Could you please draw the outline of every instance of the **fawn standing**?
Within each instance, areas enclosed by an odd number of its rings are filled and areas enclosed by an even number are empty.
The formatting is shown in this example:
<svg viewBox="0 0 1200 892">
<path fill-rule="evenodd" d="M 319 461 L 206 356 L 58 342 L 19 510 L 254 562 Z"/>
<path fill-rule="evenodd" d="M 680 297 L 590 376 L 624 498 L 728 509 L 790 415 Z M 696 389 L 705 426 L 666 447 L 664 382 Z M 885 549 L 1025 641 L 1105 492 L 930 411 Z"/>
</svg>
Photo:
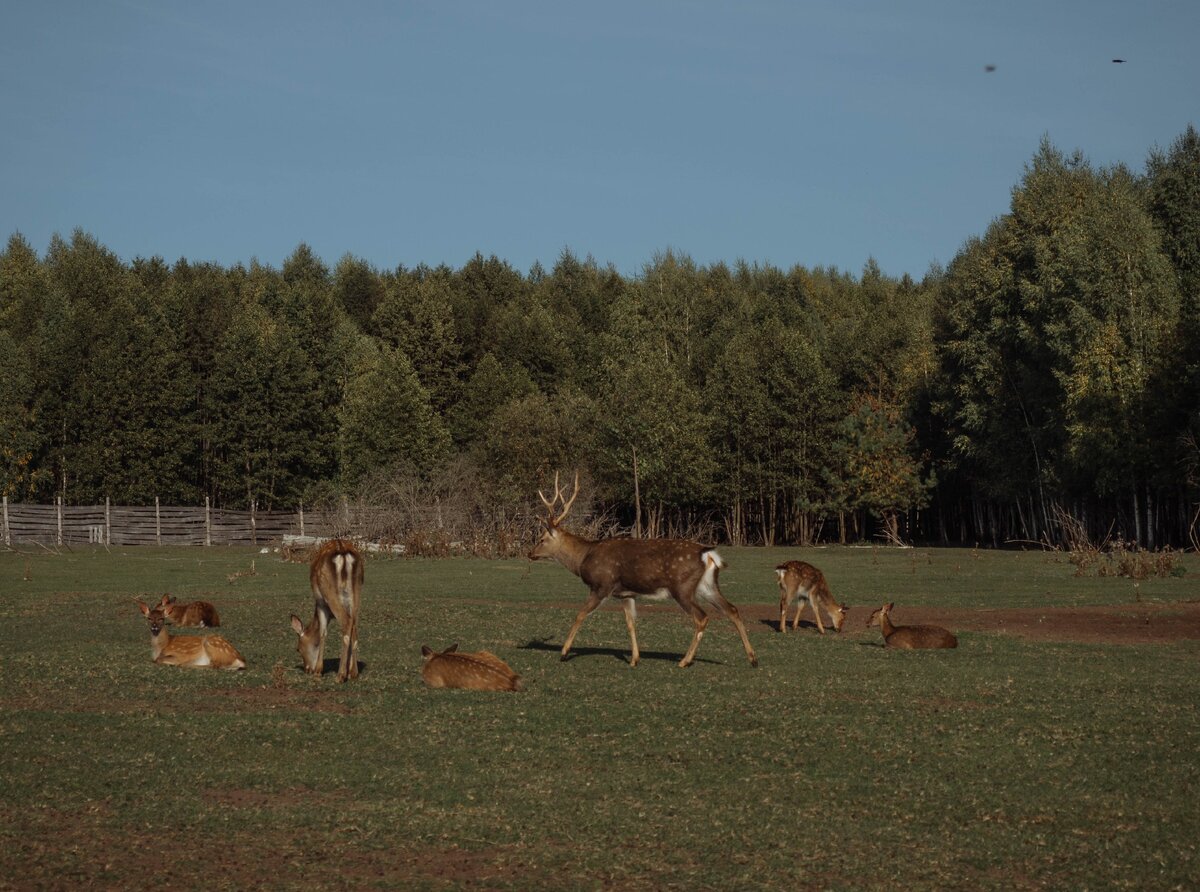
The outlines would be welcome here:
<svg viewBox="0 0 1200 892">
<path fill-rule="evenodd" d="M 298 636 L 297 648 L 303 660 L 306 672 L 317 675 L 323 673 L 325 640 L 330 617 L 335 618 L 340 626 L 342 642 L 337 682 L 358 677 L 358 618 L 364 573 L 362 556 L 348 540 L 334 539 L 324 543 L 311 560 L 310 581 L 314 598 L 314 614 L 306 627 L 296 615 L 291 616 L 291 627 Z"/>
<path fill-rule="evenodd" d="M 796 630 L 805 601 L 811 605 L 820 634 L 826 634 L 821 617 L 821 608 L 828 612 L 834 631 L 841 632 L 848 606 L 839 604 L 832 595 L 822 572 L 814 566 L 805 561 L 786 561 L 776 568 L 780 589 L 780 615 L 779 632 L 786 632 L 786 615 L 790 604 L 798 599 L 791 629 Z"/>
<path fill-rule="evenodd" d="M 520 677 L 504 661 L 487 651 L 470 653 L 457 651 L 458 644 L 454 644 L 439 654 L 427 646 L 422 647 L 423 664 L 421 672 L 425 684 L 433 688 L 455 688 L 494 691 L 522 691 Z"/>
<path fill-rule="evenodd" d="M 167 630 L 163 611 L 158 608 L 151 608 L 141 601 L 137 601 L 140 611 L 149 621 L 153 659 L 156 663 L 193 668 L 209 668 L 238 670 L 247 668 L 245 660 L 231 644 L 219 635 L 193 636 L 172 636 Z"/>
<path fill-rule="evenodd" d="M 879 625 L 883 634 L 885 647 L 901 649 L 924 649 L 957 648 L 957 640 L 954 634 L 942 627 L 931 625 L 897 626 L 893 625 L 889 615 L 894 603 L 888 603 L 872 612 L 867 623 L 868 628 L 873 625 Z"/>
</svg>

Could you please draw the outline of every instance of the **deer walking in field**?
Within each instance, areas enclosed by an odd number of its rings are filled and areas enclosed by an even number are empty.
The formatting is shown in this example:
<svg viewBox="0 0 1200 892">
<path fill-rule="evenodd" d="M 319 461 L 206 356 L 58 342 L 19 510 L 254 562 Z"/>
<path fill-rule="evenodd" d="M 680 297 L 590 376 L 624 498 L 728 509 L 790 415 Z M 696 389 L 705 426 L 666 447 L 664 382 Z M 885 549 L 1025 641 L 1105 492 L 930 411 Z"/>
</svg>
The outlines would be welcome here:
<svg viewBox="0 0 1200 892">
<path fill-rule="evenodd" d="M 539 489 L 539 495 L 547 509 L 544 534 L 529 555 L 531 559 L 552 558 L 582 579 L 589 589 L 587 601 L 573 623 L 561 652 L 561 659 L 566 659 L 575 638 L 586 617 L 608 598 L 618 599 L 623 606 L 632 649 L 630 665 L 635 668 L 640 658 L 635 629 L 636 599 L 640 597 L 671 597 L 694 621 L 694 636 L 679 667 L 691 666 L 709 619 L 700 602 L 713 605 L 730 618 L 738 631 L 751 665 L 757 667 L 757 659 L 738 611 L 720 592 L 717 580 L 719 569 L 725 565 L 715 549 L 684 540 L 614 538 L 591 540 L 569 532 L 561 526 L 578 494 L 578 473 L 571 499 L 565 499 L 556 474 L 554 499 L 547 499 Z"/>
<path fill-rule="evenodd" d="M 173 636 L 167 631 L 164 612 L 157 607 L 153 609 L 141 601 L 137 601 L 140 611 L 148 619 L 151 638 L 152 656 L 155 663 L 192 668 L 208 668 L 238 670 L 246 668 L 246 661 L 232 645 L 219 635 L 193 636 Z"/>
<path fill-rule="evenodd" d="M 957 648 L 957 640 L 954 634 L 942 627 L 930 625 L 896 626 L 891 622 L 890 613 L 895 604 L 888 603 L 872 612 L 867 622 L 867 627 L 879 625 L 883 634 L 885 647 L 900 649 L 926 649 Z"/>
<path fill-rule="evenodd" d="M 821 616 L 821 608 L 829 615 L 834 631 L 841 632 L 848 606 L 839 604 L 832 595 L 823 573 L 816 567 L 806 562 L 793 560 L 785 562 L 776 568 L 780 589 L 780 617 L 779 632 L 786 632 L 786 613 L 793 601 L 797 602 L 792 624 L 793 632 L 798 628 L 799 620 L 805 601 L 811 606 L 819 632 L 824 636 L 825 630 Z"/>
<path fill-rule="evenodd" d="M 334 539 L 324 543 L 312 558 L 310 566 L 310 581 L 314 598 L 314 614 L 306 627 L 296 615 L 291 616 L 291 627 L 298 637 L 297 649 L 309 674 L 321 675 L 323 671 L 325 640 L 330 619 L 336 619 L 340 627 L 342 642 L 337 679 L 339 683 L 358 676 L 358 619 L 364 572 L 362 556 L 348 540 Z"/>
<path fill-rule="evenodd" d="M 158 606 L 167 621 L 178 626 L 216 627 L 220 626 L 220 620 L 216 609 L 213 604 L 205 601 L 197 601 L 185 604 L 178 603 L 176 599 L 164 593 Z"/>
<path fill-rule="evenodd" d="M 439 653 L 426 646 L 422 647 L 423 664 L 421 674 L 426 685 L 432 688 L 452 688 L 493 691 L 521 691 L 523 687 L 519 676 L 501 659 L 487 651 L 470 652 L 458 652 L 456 643 Z"/>
</svg>

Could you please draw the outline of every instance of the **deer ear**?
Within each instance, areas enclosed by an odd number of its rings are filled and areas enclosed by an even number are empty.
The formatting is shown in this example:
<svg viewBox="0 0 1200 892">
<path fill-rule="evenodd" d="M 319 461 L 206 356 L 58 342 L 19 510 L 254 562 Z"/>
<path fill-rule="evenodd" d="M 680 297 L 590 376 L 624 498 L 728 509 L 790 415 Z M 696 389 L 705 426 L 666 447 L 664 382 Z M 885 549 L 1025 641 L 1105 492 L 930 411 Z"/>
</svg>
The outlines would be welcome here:
<svg viewBox="0 0 1200 892">
<path fill-rule="evenodd" d="M 144 616 L 149 616 L 150 610 L 146 604 L 139 600 L 135 599 L 140 611 Z"/>
<path fill-rule="evenodd" d="M 293 614 L 290 618 L 290 626 L 297 635 L 302 635 L 304 630 L 303 624 L 299 618 Z"/>
<path fill-rule="evenodd" d="M 164 594 L 161 599 L 159 605 L 160 608 L 169 605 L 171 601 L 169 594 Z"/>
<path fill-rule="evenodd" d="M 457 642 L 455 642 L 442 653 L 450 654 L 456 652 L 459 646 Z"/>
<path fill-rule="evenodd" d="M 421 649 L 422 654 L 423 658 L 428 659 L 433 653 L 432 649 L 428 645 L 423 645 Z"/>
</svg>

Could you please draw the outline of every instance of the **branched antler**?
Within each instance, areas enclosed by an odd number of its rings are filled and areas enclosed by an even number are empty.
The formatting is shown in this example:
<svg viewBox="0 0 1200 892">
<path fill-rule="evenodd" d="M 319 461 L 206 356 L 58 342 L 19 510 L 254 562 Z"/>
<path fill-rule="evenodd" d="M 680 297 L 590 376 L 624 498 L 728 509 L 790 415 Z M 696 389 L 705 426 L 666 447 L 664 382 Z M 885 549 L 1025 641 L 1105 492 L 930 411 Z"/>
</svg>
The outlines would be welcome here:
<svg viewBox="0 0 1200 892">
<path fill-rule="evenodd" d="M 577 470 L 575 474 L 573 493 L 569 500 L 564 500 L 564 494 L 559 485 L 559 475 L 556 470 L 554 486 L 554 498 L 549 500 L 539 488 L 538 493 L 547 510 L 547 527 L 557 527 L 567 516 L 579 492 L 579 476 Z M 555 517 L 555 506 L 560 503 L 562 504 L 561 512 Z"/>
</svg>

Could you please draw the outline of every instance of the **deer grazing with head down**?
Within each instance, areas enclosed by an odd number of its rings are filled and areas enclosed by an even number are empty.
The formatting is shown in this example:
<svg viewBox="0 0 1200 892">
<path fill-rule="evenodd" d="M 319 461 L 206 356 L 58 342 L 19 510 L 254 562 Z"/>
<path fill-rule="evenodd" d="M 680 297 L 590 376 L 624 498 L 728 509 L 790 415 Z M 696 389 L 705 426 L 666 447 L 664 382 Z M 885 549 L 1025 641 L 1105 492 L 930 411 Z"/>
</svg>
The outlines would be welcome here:
<svg viewBox="0 0 1200 892">
<path fill-rule="evenodd" d="M 879 625 L 884 638 L 884 647 L 900 649 L 928 649 L 957 648 L 957 636 L 941 626 L 928 625 L 896 626 L 891 622 L 890 613 L 895 604 L 888 603 L 872 612 L 867 622 L 867 627 Z"/>
<path fill-rule="evenodd" d="M 450 688 L 492 691 L 521 691 L 523 687 L 519 676 L 501 659 L 488 651 L 468 652 L 459 652 L 457 643 L 441 652 L 436 652 L 427 646 L 422 647 L 423 664 L 421 674 L 426 685 L 432 688 Z"/>
<path fill-rule="evenodd" d="M 314 614 L 306 627 L 296 615 L 291 616 L 291 627 L 298 636 L 297 648 L 303 660 L 306 673 L 318 675 L 323 673 L 325 640 L 330 619 L 335 617 L 340 627 L 342 643 L 337 682 L 358 677 L 358 619 L 364 572 L 362 557 L 353 544 L 346 540 L 334 539 L 324 543 L 312 558 L 310 566 L 310 581 L 314 599 Z"/>
<path fill-rule="evenodd" d="M 641 659 L 635 630 L 636 598 L 671 597 L 694 621 L 694 634 L 690 646 L 678 666 L 691 666 L 709 620 L 702 604 L 712 605 L 729 617 L 738 631 L 751 665 L 757 667 L 757 659 L 738 611 L 720 592 L 717 580 L 719 569 L 725 565 L 715 549 L 687 540 L 612 538 L 591 540 L 570 532 L 561 526 L 579 493 L 578 473 L 571 499 L 565 499 L 556 474 L 554 499 L 547 499 L 539 489 L 539 495 L 547 510 L 543 535 L 530 554 L 531 559 L 549 558 L 557 561 L 580 578 L 589 588 L 587 601 L 576 617 L 561 651 L 564 661 L 584 620 L 607 598 L 615 598 L 622 603 L 632 648 L 630 664 L 634 668 Z"/>
<path fill-rule="evenodd" d="M 222 637 L 217 635 L 191 636 L 173 636 L 168 632 L 163 611 L 159 608 L 152 608 L 138 600 L 139 609 L 149 622 L 153 659 L 155 663 L 192 668 L 208 668 L 238 670 L 246 668 L 246 661 L 234 647 Z"/>
<path fill-rule="evenodd" d="M 792 622 L 792 631 L 797 629 L 801 612 L 806 601 L 811 606 L 819 632 L 823 635 L 825 631 L 821 616 L 822 607 L 828 614 L 834 631 L 841 632 L 848 606 L 840 604 L 834 599 L 823 574 L 818 568 L 806 562 L 793 560 L 785 562 L 776 568 L 780 589 L 780 615 L 779 632 L 786 632 L 786 613 L 792 602 L 797 601 L 795 613 Z"/>
<path fill-rule="evenodd" d="M 168 594 L 164 594 L 158 606 L 167 621 L 178 626 L 219 627 L 221 622 L 215 606 L 207 601 L 198 601 L 182 604 Z"/>
</svg>

